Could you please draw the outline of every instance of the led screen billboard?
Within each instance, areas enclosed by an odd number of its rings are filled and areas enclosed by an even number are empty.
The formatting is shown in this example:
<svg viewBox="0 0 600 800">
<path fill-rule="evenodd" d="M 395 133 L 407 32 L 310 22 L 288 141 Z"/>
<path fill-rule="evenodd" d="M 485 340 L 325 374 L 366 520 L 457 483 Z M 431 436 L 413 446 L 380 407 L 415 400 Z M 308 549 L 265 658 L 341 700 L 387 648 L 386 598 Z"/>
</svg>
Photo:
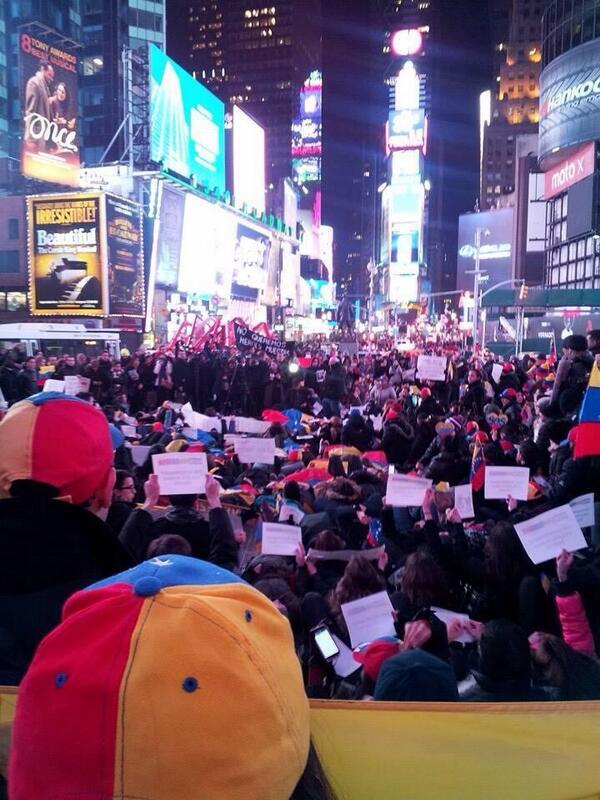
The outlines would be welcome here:
<svg viewBox="0 0 600 800">
<path fill-rule="evenodd" d="M 28 218 L 30 294 L 31 314 L 39 315 L 101 316 L 106 314 L 106 283 L 104 265 L 103 240 L 101 220 L 101 194 L 66 194 L 28 197 Z"/>
<path fill-rule="evenodd" d="M 388 154 L 395 151 L 420 149 L 426 151 L 426 119 L 423 109 L 401 109 L 392 111 L 389 114 L 386 137 Z"/>
<path fill-rule="evenodd" d="M 35 37 L 23 31 L 19 36 L 19 49 L 22 125 L 21 171 L 27 177 L 78 188 L 80 184 L 80 136 L 78 114 L 78 57 L 72 53 L 52 45 L 42 36 Z"/>
<path fill-rule="evenodd" d="M 259 293 L 265 286 L 268 273 L 271 238 L 267 232 L 245 223 L 237 222 L 233 262 L 232 287 L 232 295 L 248 299 L 256 299 Z"/>
<path fill-rule="evenodd" d="M 481 228 L 480 269 L 487 274 L 487 285 L 490 286 L 513 277 L 513 257 L 512 248 L 513 226 L 513 208 L 508 208 L 478 213 L 462 214 L 459 219 L 459 231 L 457 273 L 457 289 L 473 291 L 474 274 L 466 274 L 475 269 L 477 251 L 475 246 L 477 229 Z"/>
<path fill-rule="evenodd" d="M 292 125 L 292 165 L 296 182 L 301 185 L 321 181 L 322 129 L 322 76 L 320 71 L 316 70 L 309 75 L 301 89 L 299 100 L 299 109 Z"/>
<path fill-rule="evenodd" d="M 171 170 L 187 178 L 193 175 L 198 181 L 221 192 L 225 191 L 225 153 L 224 104 L 206 88 L 169 58 L 155 45 L 150 46 L 150 119 L 151 159 L 162 164 L 165 169 Z"/>
<path fill-rule="evenodd" d="M 561 150 L 597 140 L 600 129 L 600 39 L 595 39 L 565 52 L 546 66 L 540 77 L 539 158 L 543 162 Z M 546 170 L 546 163 L 541 164 Z"/>
<path fill-rule="evenodd" d="M 195 294 L 209 300 L 215 296 L 225 299 L 229 298 L 231 285 L 237 225 L 234 215 L 219 207 L 195 195 L 187 194 L 185 202 L 185 211 L 181 242 L 179 277 L 177 287 L 180 292 Z"/>
<path fill-rule="evenodd" d="M 249 209 L 255 209 L 260 213 L 265 212 L 265 130 L 238 106 L 233 106 L 233 170 L 234 194 L 237 205 L 245 203 Z"/>
<path fill-rule="evenodd" d="M 117 316 L 144 317 L 144 277 L 141 206 L 126 199 L 107 194 L 105 198 L 106 246 L 108 273 L 109 305 L 109 314 Z"/>
<path fill-rule="evenodd" d="M 185 195 L 164 186 L 162 190 L 158 217 L 154 223 L 157 228 L 155 232 L 155 244 L 153 256 L 156 263 L 152 265 L 156 284 L 173 288 L 177 287 L 178 281 L 182 233 L 184 217 Z"/>
</svg>

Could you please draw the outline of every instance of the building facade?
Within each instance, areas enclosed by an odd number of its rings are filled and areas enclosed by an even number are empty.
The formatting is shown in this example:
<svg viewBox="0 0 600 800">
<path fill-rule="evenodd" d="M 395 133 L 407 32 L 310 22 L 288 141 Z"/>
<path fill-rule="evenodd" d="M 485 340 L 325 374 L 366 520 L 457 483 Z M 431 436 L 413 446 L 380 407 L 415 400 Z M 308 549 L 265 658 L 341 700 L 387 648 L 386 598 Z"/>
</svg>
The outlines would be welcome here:
<svg viewBox="0 0 600 800">
<path fill-rule="evenodd" d="M 600 0 L 587 0 L 577 3 L 552 0 L 544 13 L 542 35 L 543 70 L 541 76 L 541 116 L 539 136 L 539 161 L 544 172 L 546 208 L 545 278 L 547 287 L 567 289 L 600 289 L 600 171 L 598 157 L 598 142 L 600 132 Z"/>
<path fill-rule="evenodd" d="M 184 67 L 228 104 L 241 106 L 266 129 L 266 149 L 268 156 L 266 167 L 268 188 L 274 190 L 281 179 L 292 176 L 291 135 L 293 123 L 297 116 L 299 93 L 312 72 L 321 70 L 321 0 L 269 0 L 266 4 L 237 0 L 191 0 L 187 5 L 187 24 L 182 42 L 170 36 L 169 51 Z"/>
<path fill-rule="evenodd" d="M 515 192 L 516 154 L 516 141 L 518 136 L 536 133 L 539 120 L 539 78 L 541 65 L 540 22 L 543 6 L 543 0 L 512 0 L 507 40 L 497 40 L 505 30 L 505 11 L 506 3 L 496 0 L 492 27 L 496 88 L 492 95 L 490 122 L 485 128 L 483 142 L 480 208 L 488 209 L 501 204 L 501 197 Z"/>
</svg>

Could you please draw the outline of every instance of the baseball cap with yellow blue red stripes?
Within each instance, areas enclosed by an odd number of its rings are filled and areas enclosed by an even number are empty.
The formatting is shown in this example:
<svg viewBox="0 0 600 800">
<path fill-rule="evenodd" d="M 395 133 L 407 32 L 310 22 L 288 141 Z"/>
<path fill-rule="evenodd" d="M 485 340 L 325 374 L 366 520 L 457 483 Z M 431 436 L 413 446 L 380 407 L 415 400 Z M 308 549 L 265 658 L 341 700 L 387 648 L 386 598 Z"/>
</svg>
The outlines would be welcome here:
<svg viewBox="0 0 600 800">
<path fill-rule="evenodd" d="M 73 595 L 65 605 L 62 623 L 42 642 L 21 685 L 12 738 L 9 786 L 11 800 L 84 798 L 94 800 L 289 800 L 306 766 L 309 748 L 308 704 L 289 623 L 266 597 L 236 576 L 207 562 L 176 555 L 158 557 Z"/>
</svg>

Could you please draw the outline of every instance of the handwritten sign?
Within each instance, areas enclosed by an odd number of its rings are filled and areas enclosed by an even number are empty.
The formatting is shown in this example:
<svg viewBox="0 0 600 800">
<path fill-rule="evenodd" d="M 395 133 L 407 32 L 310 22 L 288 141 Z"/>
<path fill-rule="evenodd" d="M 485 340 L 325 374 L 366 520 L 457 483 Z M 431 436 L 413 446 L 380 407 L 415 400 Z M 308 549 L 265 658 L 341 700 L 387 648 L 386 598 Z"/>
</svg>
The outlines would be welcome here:
<svg viewBox="0 0 600 800">
<path fill-rule="evenodd" d="M 463 520 L 472 519 L 475 517 L 475 513 L 473 503 L 473 494 L 471 484 L 467 484 L 454 487 L 455 499 L 455 506 Z"/>
<path fill-rule="evenodd" d="M 65 385 L 64 381 L 52 379 L 48 379 L 44 382 L 43 391 L 46 392 L 52 392 L 65 393 Z"/>
<path fill-rule="evenodd" d="M 175 453 L 171 454 L 152 455 L 153 471 L 158 477 L 161 495 L 183 495 L 200 494 L 205 491 L 206 475 L 208 471 L 206 453 Z"/>
</svg>

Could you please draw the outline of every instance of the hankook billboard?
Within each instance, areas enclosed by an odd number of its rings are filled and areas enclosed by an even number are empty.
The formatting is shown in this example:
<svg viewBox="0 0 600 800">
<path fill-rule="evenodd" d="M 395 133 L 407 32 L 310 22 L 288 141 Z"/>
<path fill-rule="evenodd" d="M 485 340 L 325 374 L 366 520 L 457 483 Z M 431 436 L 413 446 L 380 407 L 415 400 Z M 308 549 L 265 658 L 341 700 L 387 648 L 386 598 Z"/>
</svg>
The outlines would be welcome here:
<svg viewBox="0 0 600 800">
<path fill-rule="evenodd" d="M 598 139 L 600 128 L 600 39 L 595 39 L 564 53 L 549 64 L 541 73 L 540 88 L 539 158 L 542 163 L 550 156 L 562 150 Z"/>
</svg>

